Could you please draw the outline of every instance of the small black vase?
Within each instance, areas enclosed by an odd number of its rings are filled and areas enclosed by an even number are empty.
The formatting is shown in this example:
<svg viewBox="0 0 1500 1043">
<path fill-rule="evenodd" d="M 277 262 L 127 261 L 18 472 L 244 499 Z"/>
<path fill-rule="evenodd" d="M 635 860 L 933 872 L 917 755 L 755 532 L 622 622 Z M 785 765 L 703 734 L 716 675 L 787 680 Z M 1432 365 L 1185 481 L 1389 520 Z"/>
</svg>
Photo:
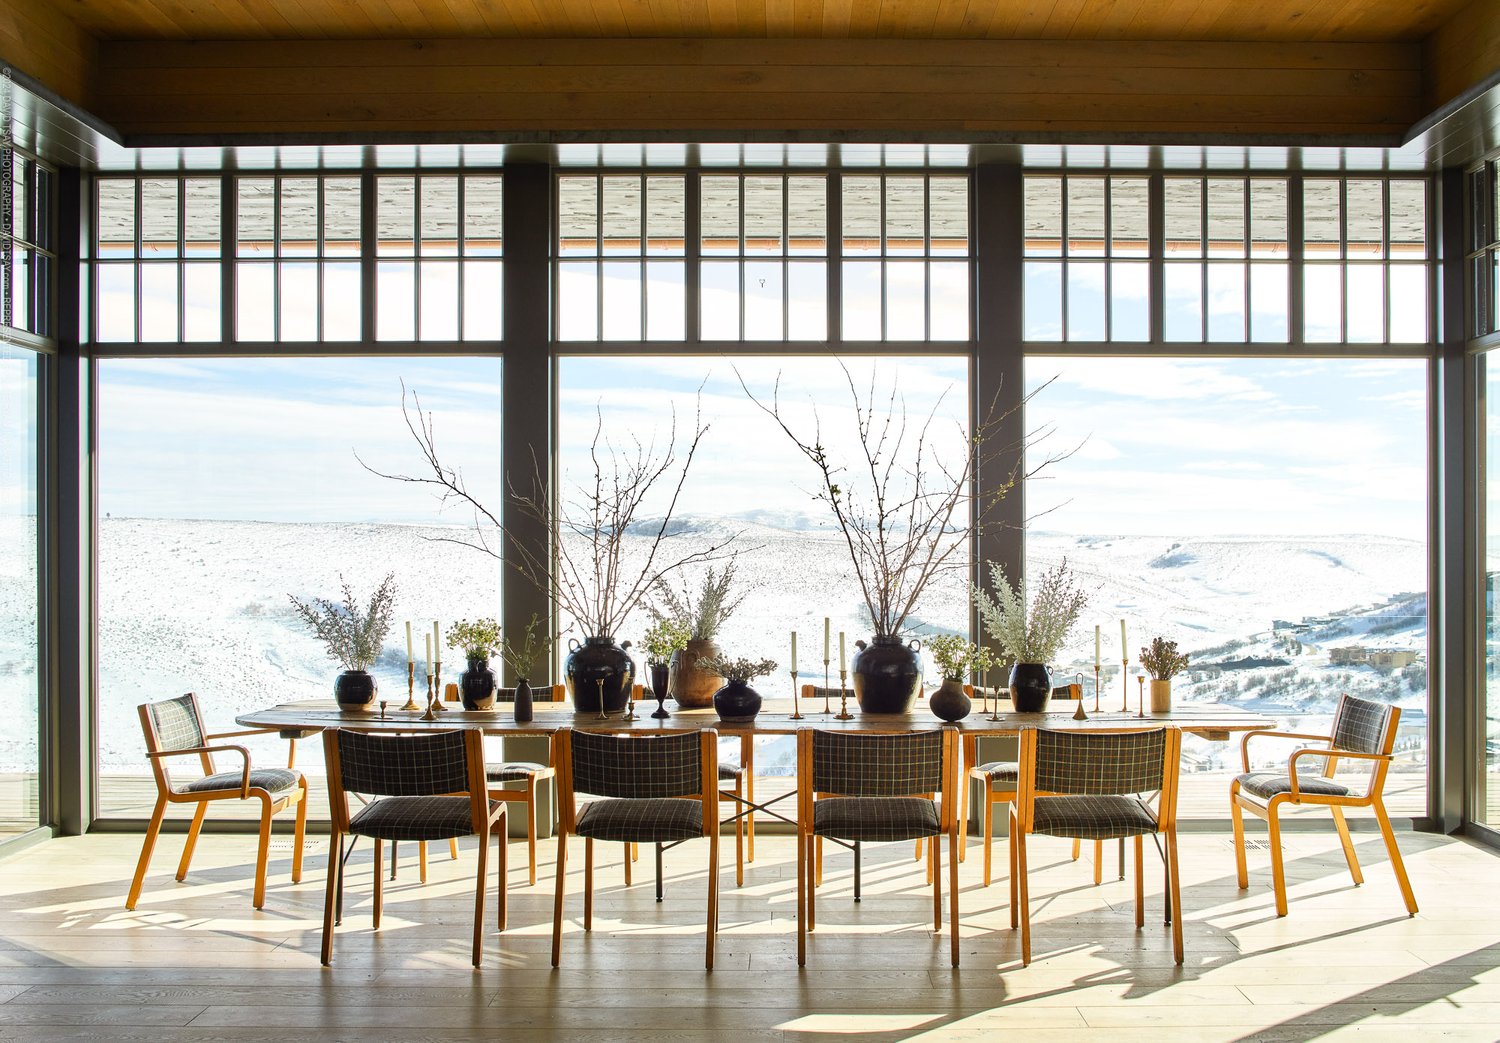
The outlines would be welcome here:
<svg viewBox="0 0 1500 1043">
<path fill-rule="evenodd" d="M 762 707 L 762 697 L 743 680 L 730 680 L 727 684 L 716 691 L 713 697 L 714 708 L 720 719 L 726 723 L 747 723 L 752 722 Z"/>
<path fill-rule="evenodd" d="M 928 701 L 929 707 L 935 716 L 950 723 L 963 719 L 971 712 L 972 700 L 964 691 L 962 682 L 946 680 L 932 695 Z"/>
<path fill-rule="evenodd" d="M 519 723 L 528 723 L 533 719 L 534 703 L 532 688 L 526 678 L 519 678 L 517 682 L 514 694 L 513 710 L 514 720 Z"/>
<path fill-rule="evenodd" d="M 375 677 L 363 670 L 347 670 L 336 677 L 334 688 L 335 699 L 341 711 L 349 712 L 372 711 L 378 694 L 378 686 Z"/>
<path fill-rule="evenodd" d="M 1045 711 L 1051 697 L 1052 681 L 1049 667 L 1043 664 L 1029 663 L 1015 663 L 1012 668 L 1009 677 L 1009 688 L 1014 710 L 1018 713 L 1040 713 Z"/>
<path fill-rule="evenodd" d="M 473 657 L 467 659 L 467 669 L 461 673 L 459 680 L 462 703 L 465 710 L 474 711 L 490 710 L 494 708 L 495 700 L 495 676 L 489 667 L 488 658 Z"/>
</svg>

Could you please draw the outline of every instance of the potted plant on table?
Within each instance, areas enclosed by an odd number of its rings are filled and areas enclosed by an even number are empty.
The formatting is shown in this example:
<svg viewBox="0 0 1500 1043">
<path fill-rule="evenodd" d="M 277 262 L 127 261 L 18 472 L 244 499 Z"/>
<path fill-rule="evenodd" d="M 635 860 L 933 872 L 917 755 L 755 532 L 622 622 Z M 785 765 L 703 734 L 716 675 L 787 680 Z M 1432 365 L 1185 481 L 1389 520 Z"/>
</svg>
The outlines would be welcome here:
<svg viewBox="0 0 1500 1043">
<path fill-rule="evenodd" d="M 643 637 L 642 644 L 646 652 L 648 669 L 650 673 L 652 693 L 658 702 L 658 707 L 651 717 L 659 719 L 670 716 L 662 704 L 669 691 L 670 664 L 677 654 L 687 647 L 691 636 L 690 629 L 673 619 L 663 617 L 656 620 Z"/>
<path fill-rule="evenodd" d="M 720 719 L 727 723 L 745 723 L 752 721 L 761 708 L 763 699 L 755 690 L 749 687 L 749 681 L 777 670 L 778 662 L 768 659 L 733 658 L 717 655 L 700 659 L 697 665 L 703 670 L 726 678 L 726 683 L 714 694 L 712 704 Z"/>
<path fill-rule="evenodd" d="M 341 580 L 343 599 L 337 603 L 318 597 L 305 602 L 293 595 L 289 597 L 302 621 L 325 645 L 329 656 L 345 667 L 335 680 L 334 695 L 342 711 L 368 711 L 373 709 L 378 691 L 376 679 L 368 671 L 378 658 L 385 638 L 392 625 L 396 586 L 393 573 L 388 573 L 362 609 L 356 601 L 351 586 Z"/>
<path fill-rule="evenodd" d="M 1165 713 L 1171 710 L 1171 678 L 1186 667 L 1189 661 L 1188 654 L 1177 652 L 1177 643 L 1158 637 L 1153 638 L 1150 647 L 1142 647 L 1139 660 L 1150 676 L 1150 706 L 1152 713 Z"/>
<path fill-rule="evenodd" d="M 445 638 L 447 646 L 461 648 L 465 654 L 467 668 L 459 677 L 459 687 L 464 708 L 471 711 L 490 710 L 494 708 L 496 683 L 494 674 L 489 667 L 489 657 L 500 645 L 500 625 L 493 618 L 483 618 L 476 621 L 461 620 L 450 625 Z"/>
<path fill-rule="evenodd" d="M 977 584 L 973 589 L 974 599 L 987 633 L 999 644 L 1002 660 L 1012 662 L 1008 684 L 1014 708 L 1018 713 L 1035 713 L 1045 711 L 1052 689 L 1050 665 L 1087 603 L 1087 595 L 1081 590 L 1065 558 L 1040 576 L 1029 601 L 1026 581 L 1011 584 L 1000 564 L 989 562 L 994 597 Z"/>
<path fill-rule="evenodd" d="M 685 582 L 678 590 L 664 579 L 654 586 L 656 603 L 647 603 L 647 610 L 657 622 L 669 621 L 688 634 L 686 642 L 670 656 L 667 690 L 683 708 L 702 708 L 712 705 L 715 693 L 724 683 L 724 677 L 700 668 L 699 662 L 719 656 L 716 639 L 722 627 L 748 596 L 749 590 L 735 592 L 736 560 L 732 556 L 720 570 L 710 566 L 700 578 L 696 592 Z"/>
<path fill-rule="evenodd" d="M 516 677 L 516 686 L 514 690 L 513 707 L 515 720 L 524 723 L 533 719 L 533 692 L 529 679 L 538 660 L 545 658 L 553 645 L 544 623 L 538 615 L 533 614 L 524 631 L 524 636 L 518 644 L 507 638 L 501 641 L 500 648 L 502 659 Z"/>
<path fill-rule="evenodd" d="M 945 634 L 932 638 L 927 646 L 943 677 L 942 685 L 932 695 L 928 704 L 933 713 L 941 719 L 952 722 L 967 717 L 973 701 L 964 690 L 964 679 L 967 674 L 981 673 L 995 665 L 991 650 L 955 634 Z"/>
</svg>

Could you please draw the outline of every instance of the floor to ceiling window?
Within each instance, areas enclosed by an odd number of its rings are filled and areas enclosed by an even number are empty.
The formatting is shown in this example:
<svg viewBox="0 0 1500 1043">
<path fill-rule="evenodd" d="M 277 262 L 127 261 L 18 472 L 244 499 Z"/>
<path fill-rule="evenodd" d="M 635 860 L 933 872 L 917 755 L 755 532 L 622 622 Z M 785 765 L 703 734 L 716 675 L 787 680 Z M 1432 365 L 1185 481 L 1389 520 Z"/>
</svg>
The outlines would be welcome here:
<svg viewBox="0 0 1500 1043">
<path fill-rule="evenodd" d="M 5 724 L 0 729 L 0 836 L 30 829 L 38 824 L 39 735 L 37 471 L 37 354 L 0 339 L 0 712 Z"/>
</svg>

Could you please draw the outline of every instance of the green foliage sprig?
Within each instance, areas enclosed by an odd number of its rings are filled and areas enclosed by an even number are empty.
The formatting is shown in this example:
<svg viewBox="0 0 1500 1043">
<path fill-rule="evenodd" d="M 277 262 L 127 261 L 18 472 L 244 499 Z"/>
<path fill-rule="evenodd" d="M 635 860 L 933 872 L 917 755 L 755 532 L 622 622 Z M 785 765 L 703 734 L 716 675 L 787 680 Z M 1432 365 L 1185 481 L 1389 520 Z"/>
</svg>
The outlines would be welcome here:
<svg viewBox="0 0 1500 1043">
<path fill-rule="evenodd" d="M 671 620 L 687 629 L 691 639 L 710 641 L 714 639 L 722 626 L 741 605 L 751 591 L 747 590 L 731 596 L 736 577 L 736 562 L 732 556 L 722 569 L 708 568 L 701 578 L 696 595 L 685 582 L 679 592 L 665 579 L 659 579 L 652 589 L 661 605 L 647 604 L 648 610 L 655 621 Z"/>
<path fill-rule="evenodd" d="M 677 620 L 669 618 L 660 618 L 648 629 L 641 642 L 646 652 L 649 663 L 662 665 L 668 662 L 674 652 L 684 649 L 692 636 L 690 629 Z"/>
<path fill-rule="evenodd" d="M 717 655 L 700 657 L 697 662 L 698 668 L 722 676 L 729 680 L 746 682 L 760 676 L 766 675 L 776 670 L 779 664 L 771 659 L 752 660 L 747 658 Z"/>
<path fill-rule="evenodd" d="M 524 630 L 524 635 L 519 645 L 508 638 L 503 639 L 500 648 L 502 659 L 518 678 L 529 682 L 532 671 L 538 659 L 545 657 L 552 645 L 552 639 L 542 619 L 534 613 Z"/>
<path fill-rule="evenodd" d="M 1167 641 L 1160 636 L 1153 638 L 1150 648 L 1142 646 L 1139 660 L 1148 672 L 1153 680 L 1167 680 L 1188 666 L 1189 655 L 1177 652 L 1177 642 Z"/>
<path fill-rule="evenodd" d="M 955 634 L 944 634 L 927 640 L 926 647 L 942 674 L 944 680 L 961 681 L 972 672 L 981 673 L 996 665 L 991 650 Z"/>
<path fill-rule="evenodd" d="M 367 606 L 362 609 L 356 602 L 351 586 L 340 578 L 343 595 L 342 601 L 337 603 L 317 597 L 305 603 L 294 595 L 289 597 L 302 621 L 325 645 L 329 656 L 343 665 L 346 670 L 367 670 L 378 658 L 386 636 L 392 625 L 396 585 L 393 573 L 388 573 L 370 598 Z"/>
<path fill-rule="evenodd" d="M 501 629 L 499 623 L 491 618 L 483 618 L 476 621 L 462 620 L 452 624 L 445 635 L 445 641 L 448 646 L 462 649 L 467 659 L 488 659 L 491 654 L 499 648 L 501 639 Z"/>
<path fill-rule="evenodd" d="M 1080 589 L 1065 557 L 1054 567 L 1041 575 L 1035 585 L 1035 595 L 1028 601 L 1026 581 L 1012 585 L 999 564 L 990 561 L 991 581 L 996 593 L 993 597 L 979 586 L 973 587 L 973 595 L 986 630 L 999 644 L 1003 654 L 1014 662 L 1048 664 L 1053 660 L 1087 603 L 1087 594 Z"/>
</svg>

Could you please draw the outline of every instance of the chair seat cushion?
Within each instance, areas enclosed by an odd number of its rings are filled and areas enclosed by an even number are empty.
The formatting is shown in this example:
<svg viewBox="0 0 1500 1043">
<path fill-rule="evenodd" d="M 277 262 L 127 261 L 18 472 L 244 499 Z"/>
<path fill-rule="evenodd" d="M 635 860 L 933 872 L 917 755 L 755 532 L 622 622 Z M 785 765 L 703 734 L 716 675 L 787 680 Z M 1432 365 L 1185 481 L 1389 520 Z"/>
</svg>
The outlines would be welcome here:
<svg viewBox="0 0 1500 1043">
<path fill-rule="evenodd" d="M 1107 839 L 1156 833 L 1158 829 L 1155 815 L 1140 799 L 1130 796 L 1106 795 L 1067 795 L 1036 797 L 1032 832 L 1049 835 L 1085 839 Z"/>
<path fill-rule="evenodd" d="M 580 836 L 601 840 L 644 843 L 669 842 L 703 836 L 702 803 L 695 799 L 663 798 L 616 799 L 609 798 L 593 800 L 579 811 L 574 831 Z"/>
<path fill-rule="evenodd" d="M 548 766 L 537 762 L 508 762 L 488 767 L 486 773 L 487 781 L 494 782 L 524 781 L 530 775 L 547 770 Z"/>
<path fill-rule="evenodd" d="M 853 841 L 897 841 L 937 835 L 941 831 L 935 801 L 918 797 L 846 797 L 815 801 L 813 809 L 813 834 Z"/>
<path fill-rule="evenodd" d="M 301 774 L 294 770 L 277 768 L 251 769 L 249 780 L 250 786 L 275 794 L 296 787 L 301 779 Z M 201 792 L 215 790 L 240 790 L 244 774 L 238 770 L 214 774 L 182 784 L 178 789 L 182 792 Z"/>
<path fill-rule="evenodd" d="M 1269 772 L 1253 772 L 1239 775 L 1236 779 L 1242 790 L 1262 798 L 1268 799 L 1279 794 L 1289 794 L 1292 788 L 1289 775 L 1279 775 Z M 1318 776 L 1299 774 L 1298 787 L 1300 793 L 1327 796 L 1347 796 L 1350 792 L 1348 787 L 1329 779 Z"/>
<path fill-rule="evenodd" d="M 364 807 L 351 819 L 349 833 L 384 840 L 416 841 L 441 840 L 470 835 L 474 832 L 468 796 L 391 796 L 383 797 Z M 490 811 L 503 806 L 502 802 L 489 801 Z"/>
<path fill-rule="evenodd" d="M 732 762 L 721 762 L 717 764 L 718 779 L 724 781 L 732 781 L 739 777 L 742 770 L 740 766 Z"/>
<path fill-rule="evenodd" d="M 1019 778 L 1019 763 L 1012 761 L 998 761 L 979 765 L 972 770 L 984 776 L 991 782 L 1002 782 L 1017 783 Z"/>
</svg>

